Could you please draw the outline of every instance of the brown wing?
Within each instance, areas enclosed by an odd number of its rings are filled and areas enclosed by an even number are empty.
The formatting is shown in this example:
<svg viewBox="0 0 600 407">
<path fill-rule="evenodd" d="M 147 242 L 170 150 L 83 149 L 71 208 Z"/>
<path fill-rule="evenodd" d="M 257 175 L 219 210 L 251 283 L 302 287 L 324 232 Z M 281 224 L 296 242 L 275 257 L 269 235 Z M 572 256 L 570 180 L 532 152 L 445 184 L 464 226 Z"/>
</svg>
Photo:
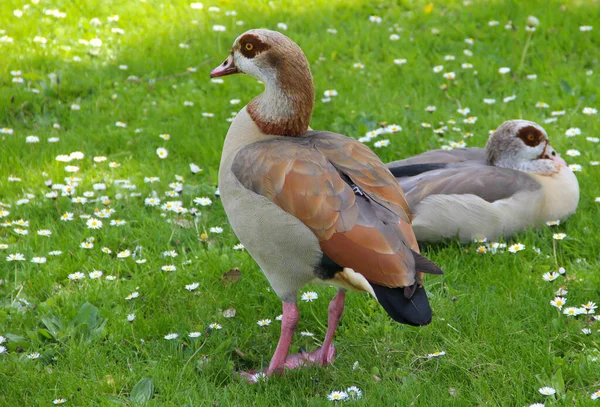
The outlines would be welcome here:
<svg viewBox="0 0 600 407">
<path fill-rule="evenodd" d="M 296 217 L 312 230 L 318 238 L 323 252 L 339 265 L 351 268 L 360 273 L 371 282 L 391 287 L 405 287 L 415 283 L 415 261 L 410 247 L 419 248 L 409 223 L 408 206 L 400 188 L 394 178 L 373 152 L 354 140 L 331 133 L 311 132 L 305 136 L 297 138 L 280 138 L 254 143 L 240 150 L 234 160 L 232 170 L 240 182 L 247 188 L 270 199 L 284 210 Z M 356 193 L 352 188 L 354 184 L 361 190 Z"/>
</svg>

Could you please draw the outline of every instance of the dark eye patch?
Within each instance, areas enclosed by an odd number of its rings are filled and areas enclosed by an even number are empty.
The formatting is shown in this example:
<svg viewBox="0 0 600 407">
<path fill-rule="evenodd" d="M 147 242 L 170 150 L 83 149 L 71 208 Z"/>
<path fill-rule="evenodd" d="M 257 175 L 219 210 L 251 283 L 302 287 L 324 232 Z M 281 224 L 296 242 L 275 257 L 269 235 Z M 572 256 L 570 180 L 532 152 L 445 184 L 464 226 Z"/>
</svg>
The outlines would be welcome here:
<svg viewBox="0 0 600 407">
<path fill-rule="evenodd" d="M 533 147 L 537 146 L 544 141 L 545 141 L 545 137 L 541 131 L 537 128 L 533 126 L 525 126 L 520 129 L 517 136 L 528 146 Z"/>
<path fill-rule="evenodd" d="M 251 59 L 257 55 L 269 49 L 270 45 L 263 43 L 256 35 L 252 34 L 247 34 L 239 40 L 240 47 L 240 51 L 244 57 Z"/>
</svg>

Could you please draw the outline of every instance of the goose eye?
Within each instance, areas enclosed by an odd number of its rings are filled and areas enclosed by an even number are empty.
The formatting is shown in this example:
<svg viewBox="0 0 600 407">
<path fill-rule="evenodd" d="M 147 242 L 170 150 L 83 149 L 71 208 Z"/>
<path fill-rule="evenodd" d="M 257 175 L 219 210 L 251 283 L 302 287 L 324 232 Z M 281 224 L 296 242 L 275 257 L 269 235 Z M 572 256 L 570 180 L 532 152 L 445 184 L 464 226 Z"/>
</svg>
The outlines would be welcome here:
<svg viewBox="0 0 600 407">
<path fill-rule="evenodd" d="M 534 135 L 530 133 L 530 134 L 527 135 L 527 139 L 530 141 L 532 141 L 536 138 L 535 137 Z"/>
<path fill-rule="evenodd" d="M 252 51 L 254 47 L 253 44 L 249 43 L 246 43 L 245 45 L 245 49 L 249 51 Z"/>
</svg>

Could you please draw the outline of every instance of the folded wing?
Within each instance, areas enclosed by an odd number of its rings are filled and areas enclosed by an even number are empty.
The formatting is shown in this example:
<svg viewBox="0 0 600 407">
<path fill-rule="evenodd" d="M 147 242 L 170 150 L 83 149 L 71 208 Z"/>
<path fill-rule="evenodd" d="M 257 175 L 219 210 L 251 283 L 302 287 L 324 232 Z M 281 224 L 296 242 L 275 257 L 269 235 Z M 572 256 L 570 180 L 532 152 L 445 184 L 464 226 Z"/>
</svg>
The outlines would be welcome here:
<svg viewBox="0 0 600 407">
<path fill-rule="evenodd" d="M 350 268 L 361 274 L 370 282 L 388 287 L 406 287 L 414 284 L 416 273 L 414 252 L 419 250 L 410 223 L 410 216 L 406 199 L 396 180 L 375 154 L 362 144 L 343 136 L 327 132 L 309 132 L 305 136 L 296 138 L 283 137 L 250 145 L 237 152 L 232 169 L 239 181 L 247 188 L 270 199 L 285 211 L 295 216 L 315 233 L 325 254 L 337 264 Z"/>
</svg>

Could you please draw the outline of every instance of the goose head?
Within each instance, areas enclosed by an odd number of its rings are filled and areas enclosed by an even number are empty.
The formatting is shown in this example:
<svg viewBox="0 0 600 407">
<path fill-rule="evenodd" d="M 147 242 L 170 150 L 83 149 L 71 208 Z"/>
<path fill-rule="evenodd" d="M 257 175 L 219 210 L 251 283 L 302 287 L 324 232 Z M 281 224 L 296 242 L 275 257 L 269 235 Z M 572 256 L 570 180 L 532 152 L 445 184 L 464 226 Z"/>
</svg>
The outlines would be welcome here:
<svg viewBox="0 0 600 407">
<path fill-rule="evenodd" d="M 486 146 L 487 161 L 489 165 L 541 174 L 551 174 L 559 171 L 568 165 L 551 146 L 546 132 L 539 124 L 525 120 L 511 120 L 503 123 L 490 137 Z"/>
<path fill-rule="evenodd" d="M 261 81 L 265 86 L 265 91 L 248 104 L 247 111 L 260 129 L 266 134 L 285 136 L 299 136 L 307 132 L 314 103 L 314 89 L 312 77 L 307 59 L 300 47 L 288 37 L 278 32 L 265 29 L 253 29 L 242 34 L 234 41 L 230 54 L 225 61 L 213 70 L 210 75 L 214 78 L 239 73 L 250 75 Z"/>
</svg>

